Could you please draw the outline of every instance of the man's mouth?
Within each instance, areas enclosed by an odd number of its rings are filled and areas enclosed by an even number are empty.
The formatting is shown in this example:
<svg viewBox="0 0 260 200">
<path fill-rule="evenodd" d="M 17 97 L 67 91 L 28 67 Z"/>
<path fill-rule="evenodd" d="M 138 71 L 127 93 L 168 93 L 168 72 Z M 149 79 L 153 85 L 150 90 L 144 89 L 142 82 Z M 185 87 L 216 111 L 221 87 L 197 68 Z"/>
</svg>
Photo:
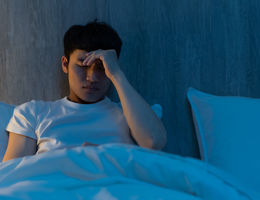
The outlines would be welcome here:
<svg viewBox="0 0 260 200">
<path fill-rule="evenodd" d="M 95 87 L 85 86 L 87 87 L 83 86 L 83 90 L 84 88 L 87 92 L 91 92 L 91 93 L 96 91 L 99 90 L 99 89 Z"/>
</svg>

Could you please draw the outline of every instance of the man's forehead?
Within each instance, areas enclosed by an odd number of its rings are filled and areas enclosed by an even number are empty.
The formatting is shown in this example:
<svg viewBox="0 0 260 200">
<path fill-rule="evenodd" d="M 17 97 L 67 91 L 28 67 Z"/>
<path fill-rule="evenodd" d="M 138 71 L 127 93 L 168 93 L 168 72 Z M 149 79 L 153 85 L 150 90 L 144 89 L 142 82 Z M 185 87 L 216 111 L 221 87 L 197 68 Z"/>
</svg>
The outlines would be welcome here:
<svg viewBox="0 0 260 200">
<path fill-rule="evenodd" d="M 88 52 L 87 51 L 83 50 L 76 49 L 73 53 L 73 57 L 77 60 L 82 61 L 84 61 L 85 57 L 86 59 L 86 55 Z"/>
</svg>

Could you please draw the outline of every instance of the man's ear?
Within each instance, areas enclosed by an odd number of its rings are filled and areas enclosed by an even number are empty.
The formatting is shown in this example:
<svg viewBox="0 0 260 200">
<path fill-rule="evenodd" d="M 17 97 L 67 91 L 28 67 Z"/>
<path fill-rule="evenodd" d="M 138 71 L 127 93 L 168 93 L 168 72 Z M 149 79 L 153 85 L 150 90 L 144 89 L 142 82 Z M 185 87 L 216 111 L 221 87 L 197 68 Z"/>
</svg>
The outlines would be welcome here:
<svg viewBox="0 0 260 200">
<path fill-rule="evenodd" d="M 68 59 L 64 56 L 61 57 L 62 68 L 63 72 L 67 74 L 68 74 L 68 68 L 69 64 Z"/>
</svg>

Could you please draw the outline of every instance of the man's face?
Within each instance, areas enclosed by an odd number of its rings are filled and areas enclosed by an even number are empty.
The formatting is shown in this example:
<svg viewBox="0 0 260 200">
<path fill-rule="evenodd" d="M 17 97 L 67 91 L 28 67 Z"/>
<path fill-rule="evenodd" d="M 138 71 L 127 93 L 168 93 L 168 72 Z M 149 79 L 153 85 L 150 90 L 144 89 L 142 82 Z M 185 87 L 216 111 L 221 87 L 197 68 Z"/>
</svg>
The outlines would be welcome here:
<svg viewBox="0 0 260 200">
<path fill-rule="evenodd" d="M 86 57 L 85 55 L 87 51 L 76 49 L 70 56 L 69 64 L 65 56 L 62 57 L 62 67 L 64 72 L 68 74 L 68 77 L 70 89 L 69 99 L 74 102 L 79 103 L 94 103 L 99 101 L 103 99 L 105 95 L 108 90 L 111 83 L 110 79 L 105 75 L 105 70 L 101 61 L 102 60 L 97 60 L 90 66 L 83 66 L 82 63 Z"/>
</svg>

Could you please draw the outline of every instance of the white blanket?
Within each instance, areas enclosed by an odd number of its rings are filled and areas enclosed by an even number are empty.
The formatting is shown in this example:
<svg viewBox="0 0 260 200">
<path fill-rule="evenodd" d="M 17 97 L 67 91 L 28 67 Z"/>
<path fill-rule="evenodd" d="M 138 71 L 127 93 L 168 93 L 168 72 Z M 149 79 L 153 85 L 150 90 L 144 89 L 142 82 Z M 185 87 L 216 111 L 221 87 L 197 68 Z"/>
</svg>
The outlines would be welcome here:
<svg viewBox="0 0 260 200">
<path fill-rule="evenodd" d="M 235 180 L 229 175 L 201 161 L 143 148 L 132 145 L 118 144 L 107 144 L 96 147 L 91 146 L 87 147 L 77 147 L 69 149 L 62 149 L 44 153 L 37 155 L 14 159 L 0 164 L 0 199 L 38 199 L 98 199 L 103 200 L 126 199 L 140 200 L 150 199 L 195 200 L 201 199 L 218 200 L 230 199 L 239 200 L 260 199 L 257 193 L 251 190 Z"/>
</svg>

